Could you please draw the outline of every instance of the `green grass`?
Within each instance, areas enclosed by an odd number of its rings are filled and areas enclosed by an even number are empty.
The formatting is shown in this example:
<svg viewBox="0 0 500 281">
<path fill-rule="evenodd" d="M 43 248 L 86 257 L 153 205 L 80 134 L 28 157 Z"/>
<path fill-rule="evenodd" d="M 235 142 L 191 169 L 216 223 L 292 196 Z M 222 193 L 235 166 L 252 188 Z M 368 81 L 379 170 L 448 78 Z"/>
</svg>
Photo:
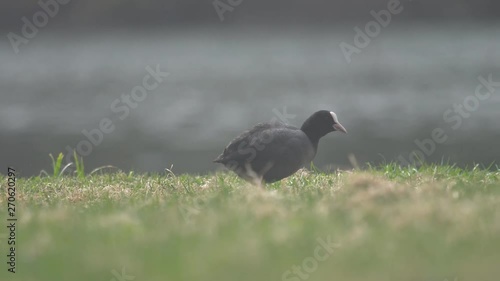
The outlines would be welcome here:
<svg viewBox="0 0 500 281">
<path fill-rule="evenodd" d="M 61 166 L 53 176 L 17 180 L 17 274 L 8 273 L 5 258 L 7 243 L 5 237 L 0 236 L 0 252 L 2 256 L 0 280 L 44 281 L 63 280 L 145 280 L 215 280 L 219 281 L 248 280 L 412 280 L 416 281 L 471 280 L 500 280 L 500 171 L 475 168 L 468 170 L 447 166 L 427 166 L 419 168 L 404 168 L 391 164 L 362 171 L 345 171 L 334 174 L 301 171 L 288 179 L 267 186 L 263 189 L 248 185 L 231 174 L 221 174 L 203 176 L 166 174 L 158 175 L 125 174 L 121 173 L 84 176 L 61 175 Z M 337 245 L 327 258 L 320 249 L 323 261 L 314 261 L 314 252 L 319 246 L 318 238 L 332 241 Z M 6 194 L 7 178 L 1 175 L 0 220 L 6 225 Z M 302 268 L 303 261 L 311 272 L 301 269 L 302 278 L 292 273 L 293 265 Z M 113 274 L 123 271 L 134 278 L 120 279 Z"/>
</svg>

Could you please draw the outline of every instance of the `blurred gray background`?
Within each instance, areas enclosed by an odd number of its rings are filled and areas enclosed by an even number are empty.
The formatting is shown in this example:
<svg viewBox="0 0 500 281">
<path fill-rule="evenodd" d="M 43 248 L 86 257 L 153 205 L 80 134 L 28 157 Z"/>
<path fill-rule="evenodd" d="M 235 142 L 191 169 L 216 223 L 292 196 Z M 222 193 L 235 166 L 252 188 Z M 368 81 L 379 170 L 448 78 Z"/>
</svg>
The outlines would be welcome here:
<svg viewBox="0 0 500 281">
<path fill-rule="evenodd" d="M 348 63 L 340 47 L 341 42 L 354 45 L 355 27 L 363 29 L 374 19 L 370 12 L 387 10 L 387 0 L 297 1 L 230 0 L 210 1 L 162 1 L 60 0 L 55 11 L 54 0 L 36 1 L 2 1 L 0 8 L 0 167 L 13 166 L 25 176 L 38 175 L 42 169 L 50 171 L 50 153 L 66 152 L 88 138 L 81 131 L 97 130 L 102 118 L 110 118 L 115 130 L 105 134 L 84 158 L 87 172 L 104 165 L 112 165 L 124 170 L 156 172 L 172 167 L 175 173 L 204 173 L 218 169 L 212 161 L 232 138 L 258 122 L 270 121 L 286 108 L 287 113 L 296 117 L 286 120 L 297 127 L 314 111 L 322 109 L 334 110 L 350 134 L 331 134 L 322 140 L 315 164 L 325 170 L 351 167 L 347 155 L 353 154 L 360 163 L 408 160 L 413 150 L 424 151 L 414 142 L 431 138 L 434 128 L 442 128 L 448 139 L 424 156 L 427 162 L 451 162 L 461 166 L 488 165 L 500 158 L 500 88 L 463 118 L 455 112 L 448 113 L 448 122 L 442 115 L 474 94 L 480 75 L 500 82 L 500 1 L 400 1 L 401 13 L 391 15 L 391 20 Z M 171 73 L 164 81 L 122 119 L 112 108 L 113 102 L 142 83 L 148 65 Z M 40 3 L 51 3 L 46 21 L 42 14 L 46 12 Z M 26 27 L 26 21 L 36 26 L 36 33 Z M 221 15 L 215 7 L 228 9 Z"/>
</svg>

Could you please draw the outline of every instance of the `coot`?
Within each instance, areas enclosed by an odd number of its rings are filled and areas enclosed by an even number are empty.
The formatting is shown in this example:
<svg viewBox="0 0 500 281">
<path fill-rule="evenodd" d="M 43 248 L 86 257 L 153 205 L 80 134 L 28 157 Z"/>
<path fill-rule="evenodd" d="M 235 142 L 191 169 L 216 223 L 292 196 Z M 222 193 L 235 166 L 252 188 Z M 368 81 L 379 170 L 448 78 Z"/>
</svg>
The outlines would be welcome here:
<svg viewBox="0 0 500 281">
<path fill-rule="evenodd" d="M 347 133 L 346 129 L 339 123 L 337 116 L 334 112 L 322 110 L 316 112 L 305 121 L 300 129 L 280 122 L 264 123 L 259 124 L 235 138 L 213 162 L 222 164 L 242 178 L 248 181 L 259 184 L 263 181 L 268 183 L 278 181 L 291 175 L 304 166 L 310 163 L 316 155 L 319 139 L 329 133 L 335 131 Z"/>
</svg>

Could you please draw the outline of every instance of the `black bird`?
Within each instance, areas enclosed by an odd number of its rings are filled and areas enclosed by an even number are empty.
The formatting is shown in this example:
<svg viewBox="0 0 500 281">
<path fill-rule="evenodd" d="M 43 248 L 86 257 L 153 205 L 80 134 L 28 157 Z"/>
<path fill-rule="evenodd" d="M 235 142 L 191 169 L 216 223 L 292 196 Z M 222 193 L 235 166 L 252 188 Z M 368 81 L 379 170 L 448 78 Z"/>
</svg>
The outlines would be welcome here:
<svg viewBox="0 0 500 281">
<path fill-rule="evenodd" d="M 337 116 L 334 112 L 323 110 L 316 112 L 305 121 L 300 129 L 280 122 L 264 123 L 259 124 L 235 138 L 214 161 L 214 162 L 223 164 L 242 178 L 248 181 L 260 184 L 263 180 L 268 183 L 278 181 L 291 175 L 299 169 L 312 161 L 316 154 L 320 138 L 331 132 L 336 131 L 347 133 L 346 129 L 339 123 Z"/>
</svg>

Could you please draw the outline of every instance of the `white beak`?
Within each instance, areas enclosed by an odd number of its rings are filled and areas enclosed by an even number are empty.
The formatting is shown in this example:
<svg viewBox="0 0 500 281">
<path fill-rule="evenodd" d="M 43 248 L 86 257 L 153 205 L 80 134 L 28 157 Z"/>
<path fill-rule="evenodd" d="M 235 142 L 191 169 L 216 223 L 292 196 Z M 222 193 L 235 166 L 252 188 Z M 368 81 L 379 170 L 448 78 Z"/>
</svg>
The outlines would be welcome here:
<svg viewBox="0 0 500 281">
<path fill-rule="evenodd" d="M 335 123 L 333 126 L 333 127 L 336 131 L 340 131 L 344 133 L 347 133 L 347 130 L 339 123 Z"/>
</svg>

